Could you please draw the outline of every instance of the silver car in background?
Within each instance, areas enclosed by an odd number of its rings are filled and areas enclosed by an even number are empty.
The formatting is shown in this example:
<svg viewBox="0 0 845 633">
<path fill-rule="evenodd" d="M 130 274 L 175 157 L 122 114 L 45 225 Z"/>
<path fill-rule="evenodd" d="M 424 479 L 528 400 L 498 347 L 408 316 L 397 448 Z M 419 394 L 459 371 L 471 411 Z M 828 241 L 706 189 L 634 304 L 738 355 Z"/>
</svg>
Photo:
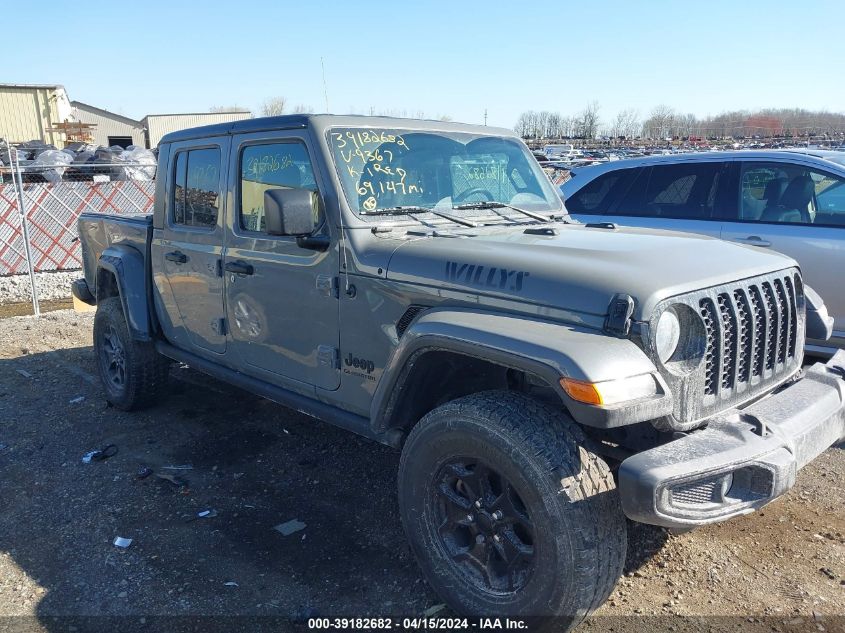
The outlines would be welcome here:
<svg viewBox="0 0 845 633">
<path fill-rule="evenodd" d="M 584 222 L 605 222 L 628 226 L 658 228 L 702 234 L 759 248 L 773 248 L 799 261 L 806 282 L 821 295 L 834 319 L 834 335 L 824 348 L 809 341 L 809 351 L 828 352 L 831 345 L 845 349 L 845 169 L 845 151 L 801 150 L 752 150 L 652 156 L 606 163 L 574 170 L 569 180 L 559 187 L 567 209 L 575 218 Z"/>
</svg>

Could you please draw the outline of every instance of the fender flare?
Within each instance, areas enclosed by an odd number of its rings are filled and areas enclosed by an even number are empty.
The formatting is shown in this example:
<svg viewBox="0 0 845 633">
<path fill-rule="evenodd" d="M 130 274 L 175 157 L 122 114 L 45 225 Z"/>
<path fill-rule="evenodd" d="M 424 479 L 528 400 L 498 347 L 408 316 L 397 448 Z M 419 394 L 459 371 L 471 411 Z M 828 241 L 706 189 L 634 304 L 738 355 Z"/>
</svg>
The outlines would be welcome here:
<svg viewBox="0 0 845 633">
<path fill-rule="evenodd" d="M 553 387 L 577 422 L 593 426 L 619 426 L 658 417 L 661 413 L 671 411 L 671 395 L 652 362 L 640 348 L 628 339 L 621 339 L 593 329 L 551 322 L 516 314 L 477 312 L 470 309 L 450 308 L 433 308 L 420 314 L 406 330 L 387 363 L 372 400 L 370 413 L 374 430 L 380 432 L 387 430 L 397 401 L 417 359 L 429 351 L 447 351 L 485 360 L 537 375 Z M 664 396 L 656 400 L 661 404 L 657 411 L 653 402 L 650 407 L 633 406 L 626 410 L 590 407 L 573 401 L 560 386 L 559 379 L 565 377 L 594 382 L 644 374 L 653 373 L 664 389 Z"/>
<path fill-rule="evenodd" d="M 146 264 L 143 254 L 133 247 L 125 244 L 111 245 L 104 250 L 99 258 L 95 294 L 99 302 L 102 298 L 103 282 L 101 271 L 105 271 L 113 275 L 131 336 L 136 340 L 145 342 L 152 340 L 150 317 L 150 303 L 148 297 L 146 279 Z"/>
</svg>

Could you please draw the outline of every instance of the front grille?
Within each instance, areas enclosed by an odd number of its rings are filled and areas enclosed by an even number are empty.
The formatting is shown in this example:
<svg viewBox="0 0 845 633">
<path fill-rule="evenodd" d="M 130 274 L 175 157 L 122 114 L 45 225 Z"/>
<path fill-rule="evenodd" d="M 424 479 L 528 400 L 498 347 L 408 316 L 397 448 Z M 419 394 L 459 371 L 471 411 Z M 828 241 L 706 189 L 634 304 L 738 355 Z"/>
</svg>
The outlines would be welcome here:
<svg viewBox="0 0 845 633">
<path fill-rule="evenodd" d="M 701 419 L 745 402 L 770 390 L 772 386 L 784 380 L 801 366 L 804 340 L 803 291 L 798 271 L 788 270 L 678 296 L 664 301 L 655 312 L 655 319 L 670 305 L 683 304 L 700 317 L 703 330 L 699 349 L 704 353 L 700 364 L 691 370 L 677 372 L 676 368 L 663 366 L 661 372 L 675 396 L 675 406 L 672 419 L 667 421 L 670 428 L 678 429 L 693 428 Z"/>
<path fill-rule="evenodd" d="M 797 324 L 797 305 L 792 276 L 781 276 L 758 283 L 751 283 L 728 292 L 718 292 L 715 303 L 709 296 L 699 300 L 699 310 L 705 325 L 706 338 L 705 349 L 705 372 L 704 395 L 716 397 L 720 392 L 729 392 L 747 383 L 763 378 L 766 372 L 778 374 L 791 368 L 795 359 Z"/>
</svg>

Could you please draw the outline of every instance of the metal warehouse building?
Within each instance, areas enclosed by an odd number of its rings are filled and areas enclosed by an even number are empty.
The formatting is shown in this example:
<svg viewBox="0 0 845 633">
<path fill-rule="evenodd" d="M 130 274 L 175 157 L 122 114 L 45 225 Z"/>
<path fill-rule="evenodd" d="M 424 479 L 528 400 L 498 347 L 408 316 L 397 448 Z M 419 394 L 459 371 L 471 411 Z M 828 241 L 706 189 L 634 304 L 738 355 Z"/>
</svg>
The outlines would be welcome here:
<svg viewBox="0 0 845 633">
<path fill-rule="evenodd" d="M 141 123 L 147 131 L 147 147 L 156 147 L 163 136 L 168 133 L 192 127 L 242 120 L 252 118 L 252 113 L 248 111 L 239 111 L 235 112 L 207 113 L 172 114 L 148 115 L 142 119 Z"/>
<path fill-rule="evenodd" d="M 66 92 L 63 86 L 56 85 L 0 84 L 0 136 L 11 142 L 21 142 L 36 139 L 40 139 L 61 148 L 65 143 L 65 133 L 54 129 L 57 125 L 69 120 L 72 115 L 72 108 Z"/>
<path fill-rule="evenodd" d="M 94 106 L 77 101 L 71 101 L 73 116 L 76 121 L 96 125 L 91 130 L 93 137 L 92 142 L 98 145 L 109 146 L 118 145 L 125 148 L 131 145 L 145 147 L 145 128 L 141 122 Z"/>
</svg>

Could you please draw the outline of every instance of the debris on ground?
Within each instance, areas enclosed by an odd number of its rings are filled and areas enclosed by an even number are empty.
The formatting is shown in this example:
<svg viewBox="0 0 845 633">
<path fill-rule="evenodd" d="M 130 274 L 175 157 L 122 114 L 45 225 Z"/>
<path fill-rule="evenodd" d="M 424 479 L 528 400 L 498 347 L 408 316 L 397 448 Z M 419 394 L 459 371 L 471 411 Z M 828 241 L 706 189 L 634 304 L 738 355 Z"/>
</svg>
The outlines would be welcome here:
<svg viewBox="0 0 845 633">
<path fill-rule="evenodd" d="M 113 541 L 114 546 L 124 549 L 129 547 L 134 540 L 130 538 L 126 538 L 118 536 Z"/>
<path fill-rule="evenodd" d="M 85 396 L 78 396 L 68 401 L 69 404 L 77 404 L 81 403 L 85 400 Z"/>
<path fill-rule="evenodd" d="M 423 613 L 423 617 L 430 617 L 436 614 L 445 608 L 446 604 L 440 603 L 432 606 Z"/>
<path fill-rule="evenodd" d="M 32 378 L 32 374 L 25 370 L 21 369 L 17 369 L 16 372 L 22 376 L 26 378 Z"/>
<path fill-rule="evenodd" d="M 160 479 L 164 480 L 178 487 L 183 488 L 187 487 L 187 482 L 181 478 L 167 473 L 156 473 L 156 477 Z"/>
<path fill-rule="evenodd" d="M 169 466 L 165 466 L 161 467 L 163 471 L 164 470 L 192 470 L 194 466 L 190 465 L 173 465 Z"/>
<path fill-rule="evenodd" d="M 104 461 L 112 457 L 118 453 L 118 448 L 115 444 L 110 444 L 98 450 L 92 450 L 82 456 L 82 463 L 87 464 L 98 461 Z"/>
<path fill-rule="evenodd" d="M 202 518 L 212 518 L 218 516 L 217 510 L 212 509 L 201 511 L 195 515 L 188 518 L 186 522 L 188 523 Z"/>
<path fill-rule="evenodd" d="M 224 586 L 231 587 L 239 587 L 239 585 L 237 582 L 233 581 L 228 581 L 224 583 Z"/>
<path fill-rule="evenodd" d="M 141 466 L 136 474 L 136 479 L 141 480 L 146 478 L 153 474 L 153 469 L 149 467 Z"/>
<path fill-rule="evenodd" d="M 306 528 L 306 524 L 296 519 L 291 520 L 277 525 L 273 528 L 284 536 L 288 536 Z"/>
</svg>

